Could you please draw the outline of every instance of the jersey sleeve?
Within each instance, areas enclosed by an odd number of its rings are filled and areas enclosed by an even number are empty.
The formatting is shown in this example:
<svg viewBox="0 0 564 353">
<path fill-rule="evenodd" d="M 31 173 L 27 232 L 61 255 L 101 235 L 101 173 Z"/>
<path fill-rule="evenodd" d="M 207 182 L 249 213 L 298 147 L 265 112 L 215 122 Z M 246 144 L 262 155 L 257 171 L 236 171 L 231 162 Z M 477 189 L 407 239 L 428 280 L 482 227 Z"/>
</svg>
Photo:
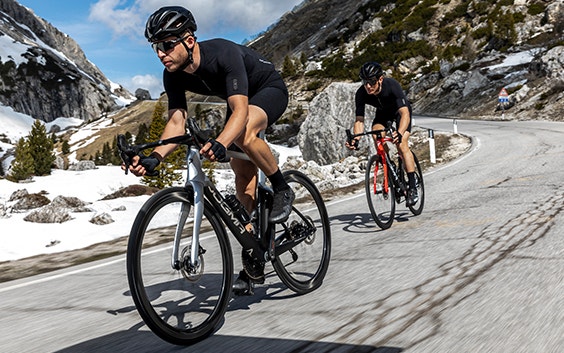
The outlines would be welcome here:
<svg viewBox="0 0 564 353">
<path fill-rule="evenodd" d="M 360 116 L 364 117 L 365 113 L 366 96 L 366 92 L 364 88 L 360 87 L 356 92 L 355 97 L 355 116 Z"/>
<path fill-rule="evenodd" d="M 179 79 L 179 75 L 174 75 L 169 72 L 165 69 L 163 75 L 163 83 L 168 99 L 168 110 L 175 109 L 182 109 L 187 110 L 187 103 L 184 89 L 182 88 L 182 84 Z"/>
<path fill-rule="evenodd" d="M 395 103 L 397 107 L 397 109 L 399 109 L 403 107 L 408 107 L 408 101 L 406 96 L 405 93 L 401 87 L 401 85 L 396 81 L 391 81 L 395 84 L 392 84 L 391 89 L 392 87 L 392 93 L 395 98 Z"/>
<path fill-rule="evenodd" d="M 222 65 L 224 69 L 225 73 L 226 96 L 241 95 L 249 96 L 249 87 L 248 76 L 243 54 L 237 47 L 230 47 L 227 54 L 222 56 L 223 58 L 227 58 Z"/>
</svg>

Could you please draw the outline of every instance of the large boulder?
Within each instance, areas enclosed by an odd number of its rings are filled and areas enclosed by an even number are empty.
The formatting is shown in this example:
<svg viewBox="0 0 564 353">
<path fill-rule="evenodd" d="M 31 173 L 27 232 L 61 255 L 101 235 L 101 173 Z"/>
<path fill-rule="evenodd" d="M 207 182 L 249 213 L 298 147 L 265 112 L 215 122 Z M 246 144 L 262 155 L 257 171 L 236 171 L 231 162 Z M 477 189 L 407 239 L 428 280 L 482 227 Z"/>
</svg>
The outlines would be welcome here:
<svg viewBox="0 0 564 353">
<path fill-rule="evenodd" d="M 331 84 L 311 101 L 306 119 L 302 125 L 298 137 L 298 143 L 304 159 L 314 161 L 321 165 L 334 164 L 352 154 L 345 146 L 346 136 L 346 128 L 352 130 L 355 119 L 354 94 L 359 87 L 359 83 L 345 83 L 337 82 Z M 374 115 L 374 110 L 367 106 L 366 113 L 365 128 L 369 128 Z M 366 153 L 372 144 L 368 138 L 364 138 L 360 146 L 360 154 Z"/>
</svg>

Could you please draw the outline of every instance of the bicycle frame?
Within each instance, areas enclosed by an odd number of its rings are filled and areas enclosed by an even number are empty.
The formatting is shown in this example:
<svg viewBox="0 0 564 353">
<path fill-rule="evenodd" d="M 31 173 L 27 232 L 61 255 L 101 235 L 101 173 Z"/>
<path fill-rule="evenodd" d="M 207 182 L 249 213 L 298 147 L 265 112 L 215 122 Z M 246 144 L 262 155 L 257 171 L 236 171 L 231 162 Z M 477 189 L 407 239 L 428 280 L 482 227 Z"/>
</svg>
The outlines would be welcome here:
<svg viewBox="0 0 564 353">
<path fill-rule="evenodd" d="M 251 233 L 247 229 L 237 217 L 226 202 L 223 196 L 216 188 L 202 170 L 201 159 L 198 147 L 191 145 L 187 154 L 187 179 L 186 186 L 190 185 L 194 192 L 194 215 L 193 240 L 191 249 L 190 266 L 198 267 L 200 227 L 203 215 L 205 199 L 208 199 L 225 224 L 245 250 L 254 258 L 263 261 L 269 261 L 274 255 L 273 243 L 266 249 L 266 244 L 261 244 L 260 239 L 266 239 L 268 227 L 264 213 L 266 200 L 263 195 L 271 190 L 266 186 L 266 175 L 258 169 L 257 212 L 258 219 L 256 232 L 258 239 Z M 183 203 L 181 212 L 174 239 L 174 245 L 171 262 L 173 268 L 179 270 L 181 266 L 180 253 L 180 242 L 182 230 L 182 226 L 186 220 L 190 211 L 189 204 Z M 227 150 L 228 157 L 246 160 L 251 160 L 245 153 Z M 264 130 L 259 134 L 259 138 L 264 138 Z"/>
<path fill-rule="evenodd" d="M 383 186 L 383 192 L 389 193 L 388 167 L 388 154 L 385 148 L 385 142 L 393 142 L 393 139 L 387 136 L 383 137 L 382 138 L 381 133 L 377 133 L 377 140 L 376 138 L 377 143 L 376 150 L 378 154 L 382 160 L 384 181 Z M 378 170 L 378 163 L 374 170 L 374 182 L 373 189 L 374 187 L 374 193 L 378 192 L 377 191 L 376 177 Z M 393 174 L 395 172 L 392 167 Z"/>
<path fill-rule="evenodd" d="M 376 135 L 376 154 L 379 155 L 382 160 L 384 181 L 383 190 L 385 193 L 389 193 L 389 179 L 388 168 L 391 170 L 394 184 L 401 190 L 402 195 L 406 195 L 407 189 L 403 182 L 400 181 L 399 170 L 402 166 L 400 164 L 396 169 L 391 162 L 389 153 L 385 147 L 385 143 L 393 143 L 393 138 L 388 135 L 382 136 L 382 133 L 393 132 L 393 127 L 389 124 L 387 129 L 367 131 L 356 134 L 352 134 L 350 130 L 346 130 L 347 136 L 349 142 L 356 137 L 368 135 Z M 378 171 L 378 166 L 377 163 L 374 172 L 375 180 L 376 181 L 376 175 Z M 401 156 L 398 152 L 398 159 L 401 164 Z M 375 182 L 373 191 L 376 193 L 376 188 L 377 186 Z M 398 198 L 397 203 L 401 202 Z"/>
</svg>

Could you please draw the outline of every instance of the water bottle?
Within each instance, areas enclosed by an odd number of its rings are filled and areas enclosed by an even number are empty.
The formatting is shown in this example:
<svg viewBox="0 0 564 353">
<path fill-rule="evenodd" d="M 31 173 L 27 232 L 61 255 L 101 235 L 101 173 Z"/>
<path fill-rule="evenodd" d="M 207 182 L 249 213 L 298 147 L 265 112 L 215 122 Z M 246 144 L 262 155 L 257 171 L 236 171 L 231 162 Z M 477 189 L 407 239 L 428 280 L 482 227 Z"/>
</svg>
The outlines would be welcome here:
<svg viewBox="0 0 564 353">
<path fill-rule="evenodd" d="M 237 218 L 244 224 L 248 224 L 251 220 L 249 215 L 244 207 L 241 203 L 236 197 L 235 195 L 226 195 L 225 200 L 228 205 Z"/>
</svg>

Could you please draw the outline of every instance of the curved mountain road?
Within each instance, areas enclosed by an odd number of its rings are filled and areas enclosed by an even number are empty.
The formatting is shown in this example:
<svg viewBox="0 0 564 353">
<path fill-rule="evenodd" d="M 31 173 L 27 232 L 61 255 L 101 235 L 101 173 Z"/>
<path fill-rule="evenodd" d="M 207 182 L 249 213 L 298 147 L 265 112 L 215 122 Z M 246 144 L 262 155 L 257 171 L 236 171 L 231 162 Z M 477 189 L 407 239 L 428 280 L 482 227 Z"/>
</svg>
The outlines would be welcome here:
<svg viewBox="0 0 564 353">
<path fill-rule="evenodd" d="M 564 352 L 564 208 L 564 124 L 551 122 L 495 122 L 458 120 L 458 132 L 473 137 L 474 144 L 470 152 L 448 165 L 435 168 L 425 174 L 426 204 L 422 215 L 414 217 L 402 204 L 398 208 L 399 216 L 389 230 L 381 231 L 372 220 L 362 192 L 328 203 L 333 235 L 332 257 L 328 274 L 322 287 L 311 294 L 296 297 L 282 285 L 275 275 L 267 276 L 267 284 L 256 288 L 254 297 L 236 297 L 232 301 L 223 323 L 212 337 L 189 348 L 177 347 L 164 342 L 147 330 L 135 309 L 128 291 L 124 257 L 118 257 L 29 278 L 0 284 L 0 351 L 5 352 L 308 352 L 490 352 Z M 416 124 L 422 127 L 452 131 L 453 120 L 417 117 Z"/>
</svg>

